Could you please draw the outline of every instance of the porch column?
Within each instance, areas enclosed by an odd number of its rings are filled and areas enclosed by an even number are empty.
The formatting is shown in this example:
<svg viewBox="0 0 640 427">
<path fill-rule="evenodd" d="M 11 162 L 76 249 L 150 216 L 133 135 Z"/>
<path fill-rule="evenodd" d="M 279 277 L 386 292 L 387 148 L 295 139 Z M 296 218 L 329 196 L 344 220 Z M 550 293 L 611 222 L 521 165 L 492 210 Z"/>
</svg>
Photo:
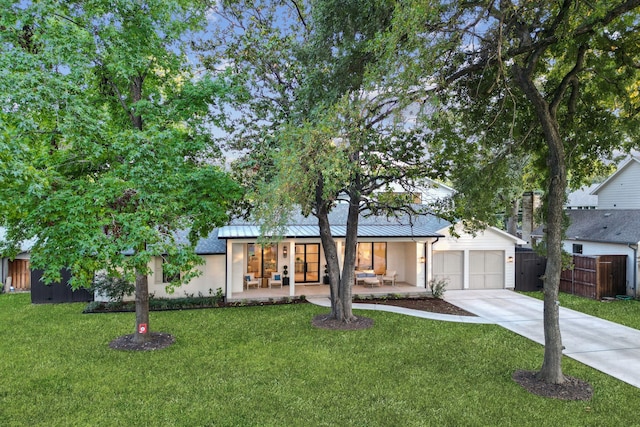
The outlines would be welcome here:
<svg viewBox="0 0 640 427">
<path fill-rule="evenodd" d="M 233 270 L 233 245 L 231 240 L 227 238 L 226 245 L 226 271 L 225 290 L 225 294 L 228 299 L 232 298 L 232 286 L 233 280 L 232 282 Z"/>
<path fill-rule="evenodd" d="M 342 269 L 344 265 L 344 241 L 341 239 L 336 239 L 336 248 L 338 256 L 338 262 L 340 270 L 340 275 L 342 275 Z"/>
<path fill-rule="evenodd" d="M 288 268 L 290 280 L 289 285 L 290 292 L 289 294 L 290 298 L 295 296 L 295 242 L 293 241 L 284 242 L 284 244 L 288 246 Z"/>
</svg>

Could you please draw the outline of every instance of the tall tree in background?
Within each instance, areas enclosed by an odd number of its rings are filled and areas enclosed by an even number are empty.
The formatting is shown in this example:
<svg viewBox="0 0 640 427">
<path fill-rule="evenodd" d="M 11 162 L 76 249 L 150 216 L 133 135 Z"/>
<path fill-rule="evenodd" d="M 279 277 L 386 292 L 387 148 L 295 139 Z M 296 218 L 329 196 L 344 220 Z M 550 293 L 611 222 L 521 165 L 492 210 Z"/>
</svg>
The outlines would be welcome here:
<svg viewBox="0 0 640 427">
<path fill-rule="evenodd" d="M 149 340 L 148 267 L 154 256 L 165 256 L 167 272 L 175 277 L 174 285 L 187 282 L 197 274 L 194 268 L 200 261 L 193 248 L 193 242 L 227 220 L 227 211 L 240 194 L 240 188 L 215 163 L 218 153 L 210 134 L 211 106 L 230 89 L 207 75 L 194 76 L 185 48 L 190 33 L 204 28 L 211 2 L 146 0 L 127 2 L 96 1 L 92 2 L 56 1 L 21 2 L 1 1 L 0 42 L 4 53 L 0 59 L 0 158 L 0 216 L 8 229 L 5 250 L 11 250 L 19 241 L 36 238 L 30 257 L 34 267 L 45 269 L 44 281 L 56 281 L 63 267 L 72 270 L 72 287 L 90 286 L 95 272 L 102 270 L 135 281 L 137 342 Z M 191 244 L 177 240 L 176 231 L 188 229 Z"/>
<path fill-rule="evenodd" d="M 386 1 L 282 1 L 264 2 L 227 1 L 220 12 L 221 20 L 227 24 L 209 44 L 208 61 L 210 67 L 228 64 L 239 78 L 243 78 L 252 100 L 236 104 L 239 112 L 232 136 L 233 148 L 247 150 L 246 155 L 236 163 L 246 185 L 252 189 L 252 213 L 264 226 L 265 233 L 276 233 L 296 209 L 317 218 L 330 281 L 332 309 L 330 318 L 346 322 L 353 321 L 351 290 L 356 259 L 358 219 L 362 211 L 395 213 L 412 209 L 407 200 L 388 196 L 391 182 L 415 191 L 417 180 L 431 176 L 430 163 L 425 160 L 420 136 L 400 112 L 405 107 L 395 93 L 381 91 L 377 83 L 368 80 L 367 68 L 378 59 L 369 52 L 369 43 L 389 25 L 393 4 Z M 348 204 L 348 216 L 343 263 L 329 225 L 329 213 L 339 201 Z"/>
<path fill-rule="evenodd" d="M 415 94 L 421 90 L 432 111 L 428 125 L 442 144 L 432 155 L 441 158 L 451 174 L 458 193 L 456 207 L 468 218 L 486 219 L 495 212 L 496 197 L 503 182 L 509 178 L 509 159 L 532 153 L 534 170 L 544 178 L 547 266 L 544 281 L 544 310 L 545 354 L 539 378 L 551 383 L 564 383 L 561 365 L 562 347 L 559 324 L 558 287 L 562 266 L 563 207 L 569 175 L 577 183 L 590 174 L 601 158 L 610 156 L 616 148 L 627 149 L 638 140 L 640 101 L 638 96 L 640 77 L 639 0 L 604 2 L 581 2 L 572 0 L 517 2 L 513 1 L 451 2 L 417 0 L 405 3 L 396 12 L 393 29 L 383 38 L 392 65 L 386 79 L 397 87 L 412 88 Z"/>
</svg>

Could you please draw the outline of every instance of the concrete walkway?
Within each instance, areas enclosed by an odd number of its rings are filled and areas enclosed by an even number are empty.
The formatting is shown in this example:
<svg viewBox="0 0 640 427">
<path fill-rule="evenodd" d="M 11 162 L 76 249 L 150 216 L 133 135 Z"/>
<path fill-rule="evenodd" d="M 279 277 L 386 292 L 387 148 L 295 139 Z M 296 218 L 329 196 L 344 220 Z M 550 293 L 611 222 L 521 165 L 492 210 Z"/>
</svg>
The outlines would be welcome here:
<svg viewBox="0 0 640 427">
<path fill-rule="evenodd" d="M 635 329 L 565 308 L 560 307 L 560 325 L 562 341 L 565 348 L 563 354 L 636 387 L 640 388 L 640 330 Z M 461 290 L 459 291 L 447 291 L 444 296 L 445 300 L 464 309 L 538 343 L 544 345 L 543 314 L 543 301 L 508 290 Z"/>
<path fill-rule="evenodd" d="M 560 324 L 562 340 L 565 347 L 563 354 L 636 387 L 640 388 L 640 330 L 638 330 L 561 307 L 560 312 Z M 353 309 L 386 311 L 435 320 L 471 323 L 496 324 L 538 343 L 544 346 L 543 313 L 543 301 L 508 290 L 449 290 L 443 295 L 446 301 L 474 314 L 479 317 L 457 316 L 408 309 L 392 306 L 353 303 Z M 308 298 L 311 303 L 330 308 L 329 298 Z"/>
</svg>

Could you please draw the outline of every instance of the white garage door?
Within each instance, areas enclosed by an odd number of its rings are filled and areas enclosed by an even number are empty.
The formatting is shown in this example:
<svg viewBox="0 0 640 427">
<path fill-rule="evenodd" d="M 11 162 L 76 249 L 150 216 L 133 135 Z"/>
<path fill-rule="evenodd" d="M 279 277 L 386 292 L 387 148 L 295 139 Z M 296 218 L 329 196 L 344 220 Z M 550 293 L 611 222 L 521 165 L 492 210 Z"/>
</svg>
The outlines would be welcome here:
<svg viewBox="0 0 640 427">
<path fill-rule="evenodd" d="M 469 272 L 470 278 L 469 289 L 501 289 L 505 287 L 504 279 L 505 257 L 504 251 L 469 251 Z"/>
<path fill-rule="evenodd" d="M 433 272 L 434 280 L 446 280 L 448 284 L 447 284 L 446 289 L 463 289 L 463 264 L 464 258 L 463 251 L 433 251 Z"/>
</svg>

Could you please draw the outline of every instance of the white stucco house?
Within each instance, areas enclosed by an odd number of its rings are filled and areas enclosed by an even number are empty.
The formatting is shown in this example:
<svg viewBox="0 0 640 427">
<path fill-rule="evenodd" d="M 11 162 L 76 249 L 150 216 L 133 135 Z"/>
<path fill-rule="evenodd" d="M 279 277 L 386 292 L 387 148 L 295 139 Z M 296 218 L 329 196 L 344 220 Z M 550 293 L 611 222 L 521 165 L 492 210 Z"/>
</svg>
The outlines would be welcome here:
<svg viewBox="0 0 640 427">
<path fill-rule="evenodd" d="M 450 234 L 450 223 L 433 215 L 393 218 L 379 216 L 361 215 L 358 231 L 356 271 L 372 271 L 379 276 L 391 271 L 395 272 L 396 290 L 400 292 L 426 291 L 430 280 L 445 279 L 448 289 L 514 288 L 514 263 L 515 247 L 525 242 L 496 228 L 489 228 L 474 235 L 465 233 L 460 226 L 456 227 L 457 238 Z M 257 295 L 256 287 L 262 297 L 277 297 L 302 295 L 309 287 L 318 286 L 317 291 L 329 294 L 329 288 L 323 285 L 325 259 L 315 217 L 294 216 L 281 242 L 265 245 L 259 245 L 260 230 L 258 224 L 238 221 L 216 230 L 206 239 L 201 240 L 196 250 L 205 260 L 201 276 L 190 283 L 175 290 L 174 296 L 214 292 L 220 287 L 228 299 L 242 299 Z M 337 205 L 330 215 L 333 235 L 337 242 L 339 257 L 344 255 L 347 205 Z M 149 278 L 150 290 L 156 297 L 165 296 L 161 258 L 157 258 L 151 267 L 153 271 Z M 284 286 L 270 289 L 269 283 L 272 273 L 284 276 L 285 269 L 287 279 Z M 245 280 L 248 273 L 259 283 L 254 288 L 248 289 Z"/>
</svg>

